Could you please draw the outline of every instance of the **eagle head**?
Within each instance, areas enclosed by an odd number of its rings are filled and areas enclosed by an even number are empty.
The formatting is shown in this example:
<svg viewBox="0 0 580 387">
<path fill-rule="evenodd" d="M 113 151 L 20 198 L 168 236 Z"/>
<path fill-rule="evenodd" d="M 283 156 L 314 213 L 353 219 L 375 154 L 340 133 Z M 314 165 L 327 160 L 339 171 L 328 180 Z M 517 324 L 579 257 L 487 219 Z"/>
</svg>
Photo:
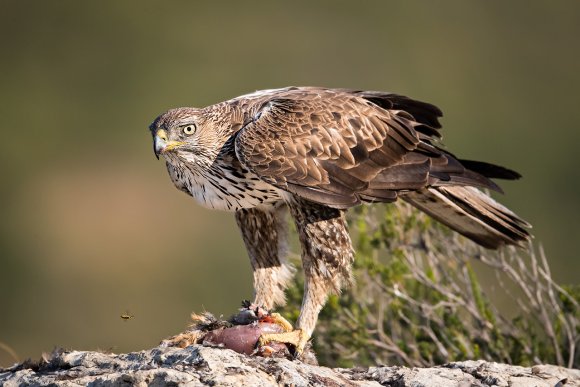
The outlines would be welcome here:
<svg viewBox="0 0 580 387">
<path fill-rule="evenodd" d="M 211 156 L 210 152 L 215 144 L 215 131 L 213 126 L 204 113 L 202 109 L 183 107 L 169 110 L 156 118 L 149 128 L 153 137 L 153 146 L 156 157 L 164 156 L 167 162 L 173 162 L 179 161 L 184 162 L 205 163 L 210 161 Z"/>
</svg>

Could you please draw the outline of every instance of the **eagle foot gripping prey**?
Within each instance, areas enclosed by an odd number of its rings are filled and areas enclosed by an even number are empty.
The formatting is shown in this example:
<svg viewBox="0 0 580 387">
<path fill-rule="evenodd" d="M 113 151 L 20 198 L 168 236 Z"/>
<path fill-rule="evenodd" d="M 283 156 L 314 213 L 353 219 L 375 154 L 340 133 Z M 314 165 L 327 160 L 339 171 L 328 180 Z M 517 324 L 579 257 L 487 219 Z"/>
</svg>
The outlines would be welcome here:
<svg viewBox="0 0 580 387">
<path fill-rule="evenodd" d="M 290 359 L 298 359 L 310 364 L 317 364 L 315 356 L 307 337 L 299 330 L 294 330 L 292 326 L 287 320 L 277 313 L 271 313 L 263 308 L 244 300 L 238 314 L 234 315 L 227 321 L 218 320 L 211 313 L 192 314 L 192 324 L 187 331 L 162 341 L 161 346 L 185 348 L 190 345 L 197 344 L 227 348 L 248 355 L 255 355 L 265 357 L 280 357 Z"/>
</svg>

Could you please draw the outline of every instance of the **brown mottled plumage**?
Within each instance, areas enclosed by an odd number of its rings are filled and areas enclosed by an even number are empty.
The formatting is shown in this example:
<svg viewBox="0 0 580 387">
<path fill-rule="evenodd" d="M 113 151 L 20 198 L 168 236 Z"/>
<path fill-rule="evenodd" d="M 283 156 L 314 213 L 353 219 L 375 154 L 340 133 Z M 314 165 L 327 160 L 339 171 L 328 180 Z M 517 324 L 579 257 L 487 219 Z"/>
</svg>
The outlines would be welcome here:
<svg viewBox="0 0 580 387">
<path fill-rule="evenodd" d="M 495 249 L 506 244 L 519 245 L 529 239 L 528 224 L 476 188 L 500 189 L 490 178 L 516 179 L 520 177 L 516 172 L 487 163 L 460 159 L 438 146 L 441 112 L 437 107 L 402 96 L 382 92 L 300 87 L 260 91 L 201 109 L 189 108 L 172 109 L 158 117 L 151 126 L 156 156 L 165 156 L 169 173 L 175 185 L 205 206 L 234 212 L 250 257 L 254 274 L 255 302 L 269 309 L 284 302 L 284 290 L 293 270 L 285 263 L 283 253 L 286 237 L 284 214 L 288 208 L 299 233 L 305 277 L 305 294 L 297 326 L 300 333 L 297 343 L 300 350 L 313 331 L 318 315 L 330 292 L 338 292 L 342 286 L 349 283 L 353 256 L 352 246 L 344 218 L 344 210 L 364 202 L 393 202 L 399 197 L 483 246 Z"/>
</svg>

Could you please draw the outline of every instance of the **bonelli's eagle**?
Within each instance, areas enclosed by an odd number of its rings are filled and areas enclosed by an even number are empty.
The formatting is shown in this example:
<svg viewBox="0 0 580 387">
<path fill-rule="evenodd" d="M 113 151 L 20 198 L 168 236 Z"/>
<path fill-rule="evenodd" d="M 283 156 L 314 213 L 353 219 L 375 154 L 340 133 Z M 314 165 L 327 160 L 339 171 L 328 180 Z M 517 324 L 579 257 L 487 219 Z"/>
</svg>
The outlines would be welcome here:
<svg viewBox="0 0 580 387">
<path fill-rule="evenodd" d="M 300 353 L 315 328 L 318 315 L 328 296 L 350 282 L 353 250 L 344 215 L 346 209 L 362 203 L 405 201 L 479 244 L 492 249 L 505 245 L 520 245 L 529 239 L 526 222 L 482 192 L 480 188 L 501 191 L 491 178 L 516 179 L 521 175 L 506 168 L 483 162 L 459 159 L 439 145 L 441 111 L 433 105 L 391 93 L 308 87 L 291 87 L 280 89 L 259 91 L 200 109 L 187 107 L 168 110 L 151 123 L 155 154 L 165 158 L 169 174 L 176 187 L 190 195 L 203 206 L 234 212 L 251 261 L 254 279 L 255 303 L 269 309 L 284 302 L 284 290 L 291 278 L 292 271 L 281 253 L 286 240 L 285 215 L 288 211 L 296 224 L 302 249 L 302 265 L 305 276 L 305 293 L 295 331 L 269 335 L 268 340 L 292 342 Z"/>
</svg>

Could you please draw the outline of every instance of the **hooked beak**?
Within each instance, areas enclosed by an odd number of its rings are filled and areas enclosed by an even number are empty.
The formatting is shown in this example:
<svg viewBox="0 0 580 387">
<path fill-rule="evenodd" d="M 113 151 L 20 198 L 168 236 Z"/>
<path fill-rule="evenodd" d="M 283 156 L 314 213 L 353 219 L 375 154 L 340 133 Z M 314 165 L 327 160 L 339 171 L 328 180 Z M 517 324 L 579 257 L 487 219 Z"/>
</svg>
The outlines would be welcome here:
<svg viewBox="0 0 580 387">
<path fill-rule="evenodd" d="M 169 141 L 168 138 L 167 133 L 164 129 L 160 129 L 155 132 L 154 138 L 154 152 L 158 160 L 160 155 L 175 148 L 185 144 L 184 142 L 178 141 Z"/>
</svg>

